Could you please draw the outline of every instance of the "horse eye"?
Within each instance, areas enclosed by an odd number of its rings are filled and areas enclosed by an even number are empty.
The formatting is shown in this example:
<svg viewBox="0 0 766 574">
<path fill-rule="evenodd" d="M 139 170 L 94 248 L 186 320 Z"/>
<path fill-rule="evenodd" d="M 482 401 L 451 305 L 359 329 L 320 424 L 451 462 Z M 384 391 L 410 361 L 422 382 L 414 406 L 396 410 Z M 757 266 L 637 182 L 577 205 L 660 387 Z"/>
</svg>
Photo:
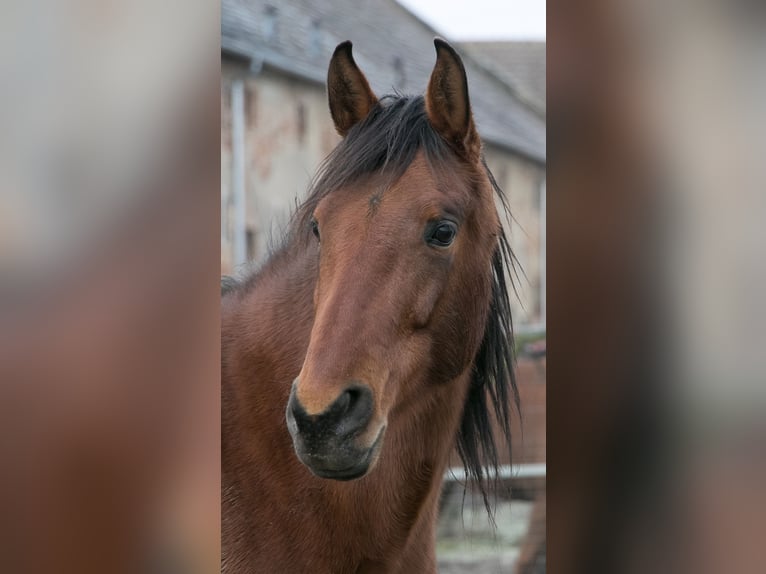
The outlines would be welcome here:
<svg viewBox="0 0 766 574">
<path fill-rule="evenodd" d="M 457 233 L 457 227 L 455 223 L 447 220 L 444 220 L 437 223 L 428 233 L 426 238 L 428 243 L 434 246 L 443 247 L 449 246 L 454 240 Z"/>
<path fill-rule="evenodd" d="M 311 224 L 312 232 L 318 241 L 320 238 L 320 236 L 318 223 L 316 219 L 312 219 Z"/>
</svg>

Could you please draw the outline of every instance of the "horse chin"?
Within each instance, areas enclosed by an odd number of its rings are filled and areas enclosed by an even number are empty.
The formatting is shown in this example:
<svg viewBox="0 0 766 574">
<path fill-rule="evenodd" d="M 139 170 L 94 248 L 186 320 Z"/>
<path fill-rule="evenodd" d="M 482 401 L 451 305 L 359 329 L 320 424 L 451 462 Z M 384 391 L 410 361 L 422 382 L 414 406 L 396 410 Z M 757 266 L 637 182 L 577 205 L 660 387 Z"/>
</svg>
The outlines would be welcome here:
<svg viewBox="0 0 766 574">
<path fill-rule="evenodd" d="M 353 457 L 347 450 L 340 456 L 307 454 L 296 448 L 296 452 L 300 461 L 316 476 L 320 478 L 345 482 L 361 478 L 367 475 L 375 466 L 378 460 L 385 432 L 385 427 L 383 427 L 372 445 L 368 448 L 363 450 L 353 449 Z"/>
</svg>

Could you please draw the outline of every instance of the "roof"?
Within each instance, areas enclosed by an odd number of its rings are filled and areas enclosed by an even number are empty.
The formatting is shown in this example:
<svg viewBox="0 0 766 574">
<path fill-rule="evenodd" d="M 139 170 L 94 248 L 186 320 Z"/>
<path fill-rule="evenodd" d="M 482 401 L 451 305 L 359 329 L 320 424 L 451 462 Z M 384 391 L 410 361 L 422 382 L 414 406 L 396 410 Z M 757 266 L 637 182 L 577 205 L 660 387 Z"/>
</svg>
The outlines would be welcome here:
<svg viewBox="0 0 766 574">
<path fill-rule="evenodd" d="M 423 93 L 435 62 L 434 37 L 441 35 L 394 0 L 284 0 L 268 2 L 263 0 L 222 0 L 221 25 L 221 51 L 251 60 L 253 68 L 263 65 L 316 82 L 324 84 L 329 60 L 336 45 L 346 39 L 354 43 L 354 57 L 378 95 L 392 92 L 394 88 L 404 93 Z M 545 120 L 517 91 L 468 53 L 462 53 L 468 76 L 475 121 L 484 140 L 541 163 L 545 163 L 546 145 Z"/>
<path fill-rule="evenodd" d="M 523 97 L 529 99 L 535 106 L 544 111 L 546 104 L 546 41 L 478 41 L 476 42 L 465 42 L 461 44 L 468 52 L 481 59 L 486 66 L 509 84 L 519 90 Z"/>
</svg>

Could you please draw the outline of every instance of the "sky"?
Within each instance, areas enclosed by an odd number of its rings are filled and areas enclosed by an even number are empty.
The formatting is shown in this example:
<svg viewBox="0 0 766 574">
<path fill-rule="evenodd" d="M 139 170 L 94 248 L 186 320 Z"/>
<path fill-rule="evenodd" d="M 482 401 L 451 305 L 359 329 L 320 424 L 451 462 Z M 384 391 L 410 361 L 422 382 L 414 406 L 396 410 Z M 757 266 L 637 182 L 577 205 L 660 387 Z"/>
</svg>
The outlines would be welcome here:
<svg viewBox="0 0 766 574">
<path fill-rule="evenodd" d="M 406 7 L 448 38 L 459 41 L 468 40 L 544 40 L 546 36 L 546 0 L 396 0 Z"/>
</svg>

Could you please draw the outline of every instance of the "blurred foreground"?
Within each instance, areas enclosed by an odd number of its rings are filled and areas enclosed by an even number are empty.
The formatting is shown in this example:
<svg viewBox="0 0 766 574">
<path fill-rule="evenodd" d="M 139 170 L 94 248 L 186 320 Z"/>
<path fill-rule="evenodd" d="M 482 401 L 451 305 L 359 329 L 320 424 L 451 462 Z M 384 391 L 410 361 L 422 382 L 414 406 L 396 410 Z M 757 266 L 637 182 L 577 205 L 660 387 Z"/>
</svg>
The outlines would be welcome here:
<svg viewBox="0 0 766 574">
<path fill-rule="evenodd" d="M 763 3 L 722 0 L 548 2 L 548 430 L 548 568 L 553 572 L 747 573 L 764 571 L 766 518 L 766 353 L 766 226 L 766 162 L 766 11 Z"/>
<path fill-rule="evenodd" d="M 0 112 L 0 320 L 0 559 L 2 572 L 59 573 L 213 572 L 219 568 L 219 422 L 218 297 L 219 186 L 218 7 L 212 3 L 169 2 L 160 6 L 142 1 L 102 3 L 20 3 L 2 8 L 0 67 L 4 72 L 4 97 Z"/>
</svg>

